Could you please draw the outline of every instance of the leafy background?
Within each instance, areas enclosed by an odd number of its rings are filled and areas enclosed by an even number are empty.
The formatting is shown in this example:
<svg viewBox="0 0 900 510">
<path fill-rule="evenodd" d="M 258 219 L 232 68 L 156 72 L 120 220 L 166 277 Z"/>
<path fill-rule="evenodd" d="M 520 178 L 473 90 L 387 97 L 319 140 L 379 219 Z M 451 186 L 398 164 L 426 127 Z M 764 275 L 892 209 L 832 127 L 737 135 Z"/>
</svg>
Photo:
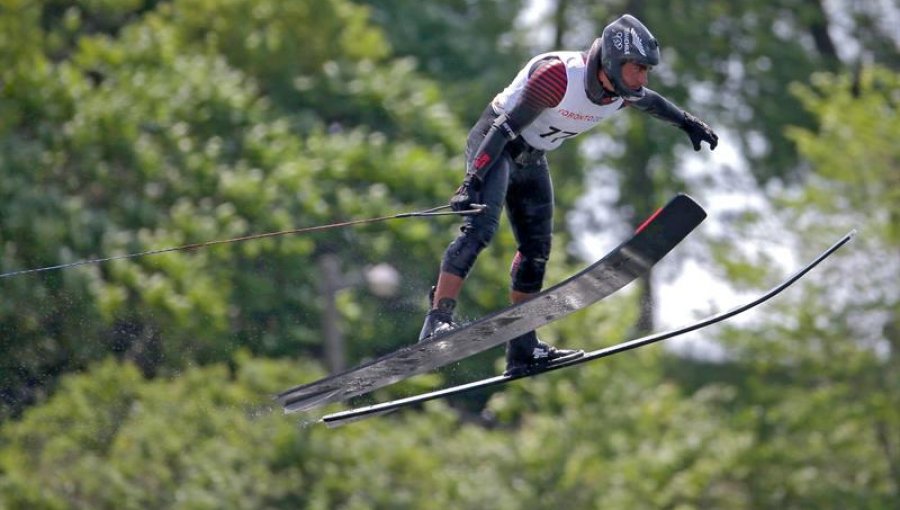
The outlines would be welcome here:
<svg viewBox="0 0 900 510">
<path fill-rule="evenodd" d="M 0 279 L 0 508 L 678 508 L 898 508 L 900 497 L 900 158 L 898 11 L 890 3 L 805 0 L 666 2 L 556 0 L 535 6 L 523 0 L 372 1 L 180 0 L 0 0 L 0 271 L 5 272 L 231 237 L 404 212 L 442 204 L 459 182 L 465 133 L 490 98 L 537 51 L 586 48 L 608 21 L 627 11 L 644 20 L 663 44 L 663 63 L 653 73 L 652 86 L 712 124 L 723 136 L 717 153 L 694 155 L 681 132 L 633 112 L 551 155 L 557 196 L 556 239 L 547 281 L 560 281 L 609 247 L 675 192 L 687 192 L 709 207 L 713 217 L 648 279 L 541 332 L 551 342 L 594 349 L 662 327 L 661 312 L 692 295 L 696 316 L 718 310 L 735 297 L 768 287 L 853 227 L 857 240 L 800 285 L 745 321 L 706 330 L 699 351 L 655 346 L 569 371 L 333 430 L 313 423 L 319 415 L 283 416 L 270 400 L 272 393 L 407 344 L 416 336 L 440 255 L 458 227 L 455 219 L 407 220 L 303 236 L 291 236 Z M 461 314 L 470 319 L 505 305 L 512 235 L 505 228 L 480 259 L 461 301 Z M 495 350 L 453 367 L 379 391 L 377 401 L 497 372 L 501 355 Z M 365 283 L 381 263 L 399 271 L 398 287 L 385 292 Z M 703 266 L 705 279 L 672 278 Z M 338 277 L 323 283 L 331 263 Z"/>
</svg>

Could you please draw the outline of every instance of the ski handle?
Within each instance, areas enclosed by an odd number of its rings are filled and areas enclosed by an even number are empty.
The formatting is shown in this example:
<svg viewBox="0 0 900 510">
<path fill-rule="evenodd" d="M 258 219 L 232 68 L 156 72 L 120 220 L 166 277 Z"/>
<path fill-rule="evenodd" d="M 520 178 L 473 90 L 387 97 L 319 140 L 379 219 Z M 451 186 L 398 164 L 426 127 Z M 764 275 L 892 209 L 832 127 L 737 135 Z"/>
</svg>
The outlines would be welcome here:
<svg viewBox="0 0 900 510">
<path fill-rule="evenodd" d="M 442 216 L 447 215 L 458 215 L 463 216 L 479 214 L 488 208 L 488 206 L 484 204 L 472 204 L 470 209 L 459 211 L 451 210 L 447 211 L 447 209 L 451 209 L 452 206 L 448 205 L 441 206 L 426 210 L 421 211 L 398 214 L 389 218 L 390 219 L 417 217 Z"/>
</svg>

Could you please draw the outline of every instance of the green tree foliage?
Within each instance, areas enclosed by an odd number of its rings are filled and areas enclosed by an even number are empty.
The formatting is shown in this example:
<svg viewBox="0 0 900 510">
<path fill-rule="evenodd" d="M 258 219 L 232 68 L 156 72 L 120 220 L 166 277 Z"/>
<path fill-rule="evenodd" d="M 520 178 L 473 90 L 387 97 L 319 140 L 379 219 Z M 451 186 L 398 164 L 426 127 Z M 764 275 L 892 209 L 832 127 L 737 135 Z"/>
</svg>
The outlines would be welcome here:
<svg viewBox="0 0 900 510">
<path fill-rule="evenodd" d="M 276 390 L 322 377 L 320 257 L 337 256 L 346 282 L 336 299 L 352 363 L 407 343 L 415 334 L 440 253 L 455 233 L 456 220 L 386 222 L 375 226 L 227 245 L 0 280 L 0 507 L 17 508 L 894 508 L 900 500 L 898 238 L 897 73 L 883 67 L 810 76 L 814 69 L 840 70 L 822 39 L 819 2 L 602 4 L 567 1 L 572 48 L 585 47 L 610 17 L 627 7 L 646 21 L 663 42 L 665 65 L 652 80 L 655 87 L 718 126 L 727 124 L 751 150 L 760 136 L 768 150 L 747 157 L 779 163 L 757 175 L 761 181 L 800 169 L 810 180 L 778 195 L 778 216 L 796 228 L 800 259 L 854 226 L 860 236 L 810 281 L 768 306 L 765 321 L 719 331 L 727 362 L 703 364 L 675 357 L 659 345 L 511 385 L 500 393 L 448 401 L 332 430 L 311 423 L 317 416 L 284 417 L 269 398 Z M 1 272 L 405 211 L 441 204 L 459 181 L 466 124 L 524 60 L 519 45 L 530 36 L 511 30 L 510 4 L 488 0 L 424 6 L 401 28 L 402 2 L 204 0 L 89 2 L 0 0 L 0 265 Z M 682 133 L 632 112 L 608 127 L 598 152 L 621 173 L 623 219 L 635 222 L 683 185 L 671 171 L 687 146 Z M 555 345 L 596 348 L 623 340 L 644 311 L 634 288 L 540 332 Z M 504 305 L 512 234 L 503 228 L 472 274 L 460 311 L 467 319 Z M 558 226 L 579 194 L 595 145 L 553 157 L 559 194 Z M 361 284 L 368 266 L 387 261 L 403 271 L 400 293 L 383 298 Z M 497 350 L 440 374 L 447 380 L 471 379 L 500 369 Z M 547 282 L 560 281 L 572 272 L 564 250 L 571 235 L 560 228 Z M 433 374 L 379 391 L 378 400 L 442 384 Z M 753 284 L 770 282 L 776 275 L 748 262 L 728 269 Z M 864 50 L 889 61 L 891 45 L 875 30 L 861 39 Z M 488 63 L 498 75 L 479 76 L 477 70 Z"/>
<path fill-rule="evenodd" d="M 442 92 L 454 111 L 468 123 L 475 122 L 482 109 L 499 90 L 506 86 L 511 78 L 530 57 L 524 52 L 528 37 L 513 30 L 513 25 L 526 2 L 522 0 L 456 0 L 437 2 L 412 2 L 408 0 L 365 0 L 357 2 L 372 8 L 372 21 L 382 28 L 394 55 L 413 57 L 422 72 L 442 85 Z"/>
<path fill-rule="evenodd" d="M 379 216 L 442 202 L 455 182 L 463 131 L 441 102 L 439 86 L 419 78 L 407 61 L 374 62 L 385 54 L 378 30 L 364 25 L 366 11 L 345 2 L 325 2 L 315 9 L 272 2 L 181 2 L 126 11 L 100 4 L 62 9 L 56 4 L 14 3 L 1 14 L 11 36 L 3 39 L 2 52 L 14 64 L 3 69 L 0 244 L 3 248 L 2 269 L 7 271 L 357 218 Z M 333 251 L 357 268 L 389 259 L 398 267 L 417 267 L 416 260 L 437 260 L 440 246 L 424 242 L 450 225 L 440 222 L 262 241 L 186 254 L 169 254 L 2 281 L 4 299 L 0 308 L 4 356 L 17 361 L 3 366 L 4 402 L 15 411 L 57 375 L 112 351 L 137 362 L 147 372 L 178 367 L 190 359 L 202 362 L 226 359 L 237 345 L 270 355 L 316 353 L 320 348 L 316 265 L 304 262 Z M 369 355 L 415 335 L 414 326 L 404 321 L 378 321 L 374 310 L 385 304 L 366 293 L 344 306 L 350 328 L 364 338 L 384 338 L 388 344 L 365 346 Z M 432 274 L 424 270 L 407 272 L 407 294 L 424 289 Z M 286 71 L 271 64 L 295 52 L 305 55 Z M 97 18 L 122 21 L 122 25 L 98 30 Z M 422 304 L 394 303 L 407 313 Z M 253 43 L 262 34 L 273 37 L 273 41 Z"/>
<path fill-rule="evenodd" d="M 893 142 L 900 133 L 900 122 L 896 114 L 899 102 L 900 76 L 897 72 L 878 66 L 859 71 L 852 76 L 820 73 L 814 76 L 810 86 L 796 84 L 791 90 L 819 120 L 818 130 L 790 129 L 787 133 L 796 143 L 816 174 L 804 191 L 803 201 L 786 204 L 812 206 L 816 213 L 841 218 L 841 223 L 862 225 L 864 237 L 872 237 L 887 246 L 900 247 L 900 173 L 897 168 L 898 150 Z"/>
<path fill-rule="evenodd" d="M 491 404 L 493 428 L 477 422 L 461 423 L 443 402 L 430 403 L 423 412 L 409 412 L 333 430 L 283 417 L 267 396 L 297 379 L 311 380 L 323 374 L 313 365 L 253 358 L 241 352 L 229 366 L 218 364 L 190 368 L 174 376 L 145 380 L 135 365 L 109 360 L 94 364 L 87 373 L 67 376 L 49 402 L 0 427 L 0 496 L 8 508 L 411 508 L 450 507 L 515 509 L 526 507 L 549 508 L 564 504 L 575 507 L 630 508 L 740 506 L 742 494 L 730 489 L 730 468 L 746 447 L 741 432 L 728 433 L 716 405 L 730 397 L 713 388 L 689 399 L 650 368 L 658 362 L 660 350 L 514 387 Z M 612 336 L 629 323 L 629 300 L 618 300 L 610 307 L 579 314 L 575 326 L 556 329 L 557 336 L 582 339 L 584 326 L 604 320 L 602 334 Z"/>
<path fill-rule="evenodd" d="M 897 74 L 884 68 L 872 68 L 853 78 L 847 75 L 817 74 L 809 86 L 794 86 L 794 92 L 818 120 L 818 130 L 793 129 L 789 132 L 816 175 L 804 189 L 783 195 L 783 217 L 796 228 L 805 256 L 854 226 L 858 231 L 858 237 L 801 290 L 770 311 L 756 326 L 729 330 L 723 338 L 742 378 L 732 383 L 740 394 L 732 426 L 751 433 L 753 446 L 742 461 L 743 479 L 755 508 L 892 508 L 900 499 L 900 377 L 900 322 L 900 289 L 897 278 L 900 247 L 896 233 L 898 161 L 900 154 L 891 141 L 900 131 L 900 122 L 895 114 L 900 84 Z"/>
</svg>

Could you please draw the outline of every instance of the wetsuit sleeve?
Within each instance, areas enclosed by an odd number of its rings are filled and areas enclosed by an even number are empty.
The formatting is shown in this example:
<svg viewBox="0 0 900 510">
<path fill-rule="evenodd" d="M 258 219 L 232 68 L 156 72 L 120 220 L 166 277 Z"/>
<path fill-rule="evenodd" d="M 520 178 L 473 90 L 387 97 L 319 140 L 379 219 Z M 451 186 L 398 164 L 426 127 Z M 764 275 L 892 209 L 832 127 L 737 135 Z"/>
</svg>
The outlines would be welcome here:
<svg viewBox="0 0 900 510">
<path fill-rule="evenodd" d="M 678 107 L 659 94 L 645 87 L 645 96 L 638 100 L 628 104 L 659 119 L 666 121 L 686 132 L 690 138 L 695 151 L 700 151 L 702 141 L 708 142 L 710 150 L 714 150 L 718 142 L 718 135 L 704 122 Z"/>
<path fill-rule="evenodd" d="M 645 95 L 639 100 L 627 103 L 631 106 L 658 119 L 668 122 L 678 127 L 682 127 L 685 119 L 685 112 L 658 93 L 648 88 L 644 87 Z"/>
<path fill-rule="evenodd" d="M 559 60 L 554 58 L 537 62 L 527 81 L 521 98 L 510 110 L 496 119 L 480 145 L 473 160 L 472 168 L 467 169 L 469 174 L 481 179 L 500 155 L 508 142 L 516 138 L 524 128 L 531 124 L 544 109 L 556 106 L 561 102 L 566 90 L 567 82 L 567 74 L 565 64 Z"/>
</svg>

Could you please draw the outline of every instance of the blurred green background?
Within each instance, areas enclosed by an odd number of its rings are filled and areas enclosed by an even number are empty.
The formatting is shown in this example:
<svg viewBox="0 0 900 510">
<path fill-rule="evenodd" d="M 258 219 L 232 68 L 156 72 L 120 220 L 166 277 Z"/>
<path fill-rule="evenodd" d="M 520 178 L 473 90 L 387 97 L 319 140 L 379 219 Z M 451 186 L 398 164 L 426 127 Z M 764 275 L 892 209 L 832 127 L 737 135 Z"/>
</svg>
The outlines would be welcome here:
<svg viewBox="0 0 900 510">
<path fill-rule="evenodd" d="M 498 393 L 469 395 L 333 430 L 313 423 L 321 414 L 284 416 L 270 395 L 415 341 L 441 254 L 459 226 L 455 219 L 406 220 L 303 236 L 290 236 L 0 279 L 0 509 L 299 508 L 900 509 L 900 47 L 897 4 L 843 0 L 695 1 L 353 0 L 0 0 L 0 272 L 426 208 L 444 203 L 462 178 L 465 132 L 487 103 L 533 54 L 554 49 L 586 49 L 607 23 L 627 11 L 641 18 L 662 43 L 662 59 L 650 85 L 711 124 L 721 135 L 719 150 L 695 155 L 682 132 L 632 111 L 551 155 L 557 198 L 555 249 L 547 280 L 555 284 L 617 244 L 635 224 L 677 192 L 689 192 L 713 215 L 642 283 L 541 331 L 551 343 L 595 349 L 672 324 L 665 310 L 683 324 L 767 288 L 854 227 L 858 238 L 800 284 L 746 320 L 705 330 L 690 349 L 659 345 L 513 385 Z M 460 303 L 467 320 L 505 305 L 513 241 L 506 225 L 477 264 Z M 501 351 L 495 350 L 455 366 L 377 392 L 379 401 L 501 371 Z"/>
</svg>

